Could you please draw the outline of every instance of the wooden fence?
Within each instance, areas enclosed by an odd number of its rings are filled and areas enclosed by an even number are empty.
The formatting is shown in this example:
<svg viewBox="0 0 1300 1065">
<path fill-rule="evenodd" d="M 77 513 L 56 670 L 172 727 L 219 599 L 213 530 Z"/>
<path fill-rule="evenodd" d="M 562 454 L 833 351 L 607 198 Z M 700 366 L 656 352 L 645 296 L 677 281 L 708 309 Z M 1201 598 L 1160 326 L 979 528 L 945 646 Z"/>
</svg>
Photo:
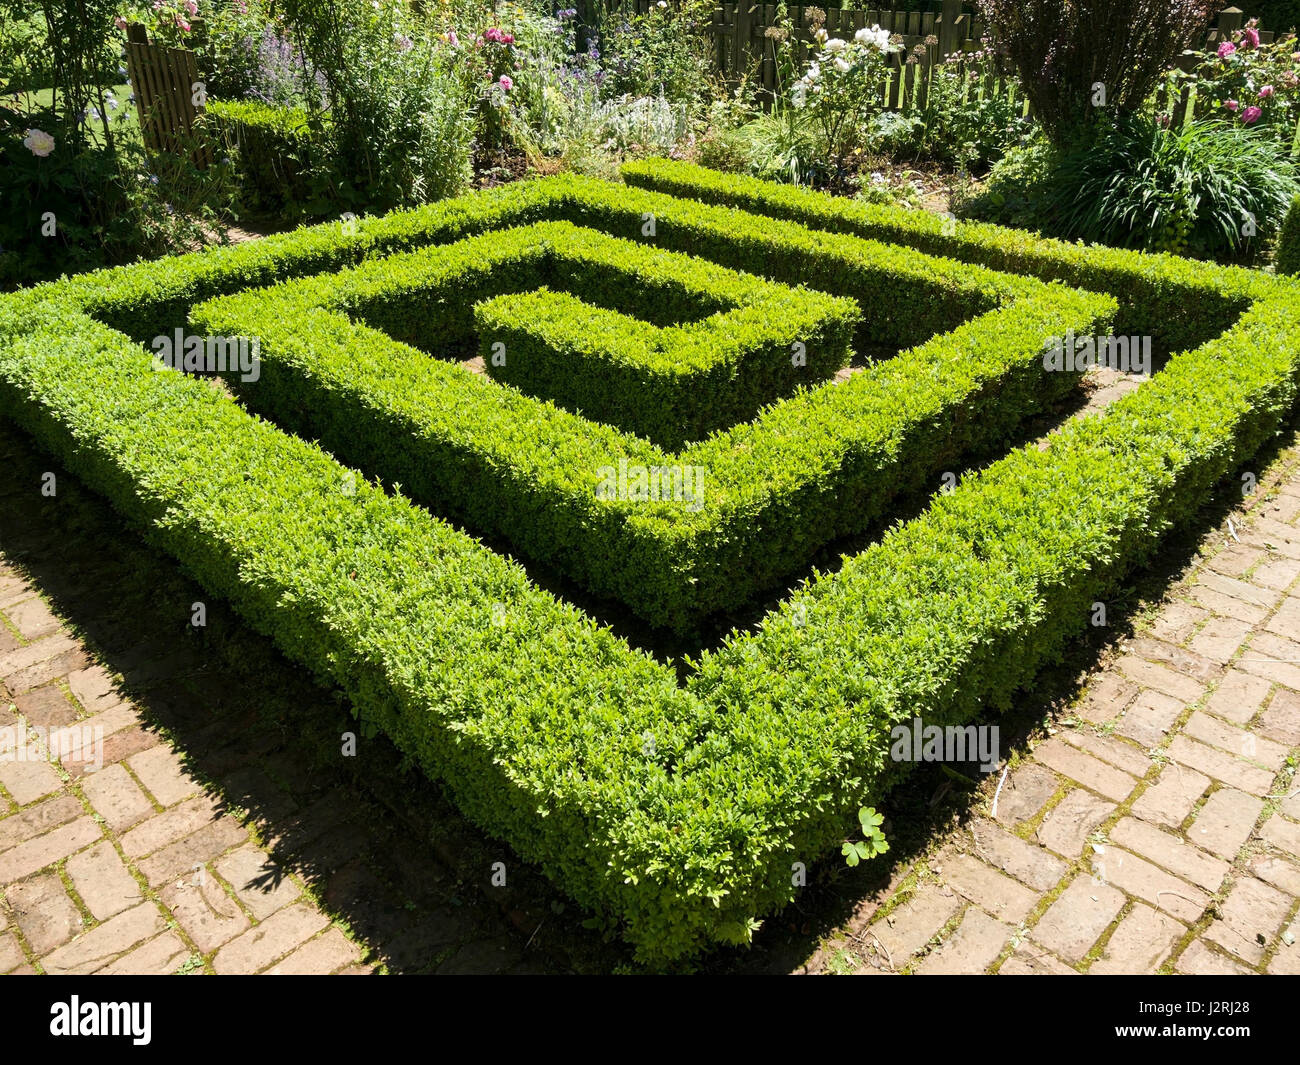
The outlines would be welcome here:
<svg viewBox="0 0 1300 1065">
<path fill-rule="evenodd" d="M 902 38 L 903 48 L 891 56 L 889 84 L 882 88 L 885 106 L 893 111 L 925 107 L 933 68 L 957 52 L 970 53 L 979 50 L 990 33 L 986 24 L 965 0 L 936 0 L 935 10 L 923 12 L 880 9 L 821 8 L 826 14 L 825 28 L 832 37 L 848 38 L 858 29 L 877 25 Z M 714 63 L 719 72 L 734 80 L 751 74 L 769 98 L 776 87 L 775 48 L 766 31 L 778 25 L 778 7 L 746 0 L 725 0 L 714 8 L 712 25 Z M 797 5 L 786 8 L 801 70 L 808 60 L 812 39 L 806 7 Z M 986 78 L 976 90 L 983 94 L 1008 95 L 1014 102 L 1015 88 L 1007 67 L 996 61 L 985 66 Z M 1205 44 L 1212 48 L 1244 25 L 1244 14 L 1231 6 L 1221 13 L 1215 26 L 1207 31 Z M 616 9 L 643 14 L 653 9 L 656 0 L 606 0 Z M 1185 89 L 1182 98 L 1172 104 L 1179 121 L 1191 102 Z M 1261 29 L 1261 43 L 1272 43 L 1275 34 Z"/>
<path fill-rule="evenodd" d="M 128 27 L 127 66 L 145 144 L 152 151 L 181 155 L 189 154 L 198 167 L 211 164 L 211 148 L 202 138 L 195 136 L 196 121 L 203 110 L 201 83 L 194 52 L 149 42 L 144 26 L 132 24 Z"/>
</svg>

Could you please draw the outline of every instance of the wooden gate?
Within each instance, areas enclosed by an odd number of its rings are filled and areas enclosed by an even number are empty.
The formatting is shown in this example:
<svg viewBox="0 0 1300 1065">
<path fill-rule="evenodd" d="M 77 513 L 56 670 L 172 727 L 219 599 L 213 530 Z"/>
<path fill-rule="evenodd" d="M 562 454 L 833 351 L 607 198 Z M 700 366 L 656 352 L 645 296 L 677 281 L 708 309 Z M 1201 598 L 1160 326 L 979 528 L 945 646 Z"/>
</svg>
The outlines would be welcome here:
<svg viewBox="0 0 1300 1065">
<path fill-rule="evenodd" d="M 127 65 L 145 145 L 149 150 L 177 155 L 189 155 L 197 166 L 205 167 L 211 163 L 211 146 L 196 133 L 198 116 L 203 113 L 203 91 L 194 52 L 149 42 L 145 28 L 137 23 L 128 26 Z"/>
</svg>

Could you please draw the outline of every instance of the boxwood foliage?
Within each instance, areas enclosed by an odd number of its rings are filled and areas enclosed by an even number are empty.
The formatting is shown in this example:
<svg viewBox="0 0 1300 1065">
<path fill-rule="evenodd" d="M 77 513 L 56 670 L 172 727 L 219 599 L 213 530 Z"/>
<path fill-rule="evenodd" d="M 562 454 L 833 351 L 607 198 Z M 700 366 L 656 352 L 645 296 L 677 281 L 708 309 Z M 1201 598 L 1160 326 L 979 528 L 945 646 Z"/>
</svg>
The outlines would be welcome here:
<svg viewBox="0 0 1300 1065">
<path fill-rule="evenodd" d="M 1217 284 L 1219 308 L 1241 306 L 1223 334 L 1174 357 L 1157 377 L 1098 416 L 1069 423 L 1044 449 L 1021 449 L 963 482 L 833 574 L 814 577 L 751 635 L 736 635 L 680 687 L 670 672 L 530 583 L 521 569 L 396 494 L 362 482 L 349 494 L 350 471 L 322 451 L 253 417 L 206 383 L 150 368 L 146 351 L 84 313 L 88 303 L 130 293 L 118 309 L 138 326 L 221 287 L 318 271 L 377 248 L 466 228 L 507 201 L 486 198 L 493 208 L 453 206 L 437 227 L 404 216 L 354 234 L 320 231 L 281 245 L 283 263 L 261 248 L 207 267 L 191 258 L 79 278 L 0 298 L 0 413 L 14 419 L 290 656 L 346 690 L 355 707 L 447 788 L 464 812 L 622 933 L 647 963 L 665 964 L 720 942 L 746 942 L 763 917 L 793 900 L 792 862 L 813 860 L 843 839 L 847 815 L 862 803 L 878 805 L 906 765 L 889 761 L 890 728 L 918 715 L 935 724 L 961 724 L 999 708 L 1089 622 L 1091 602 L 1111 595 L 1127 571 L 1151 558 L 1169 527 L 1192 516 L 1212 484 L 1244 463 L 1293 408 L 1300 369 L 1300 284 L 1197 264 L 1184 285 L 1172 267 L 1132 258 L 1134 293 L 1167 285 L 1166 302 L 1203 315 L 1198 297 Z M 1060 249 L 1007 233 L 1044 272 Z M 1102 270 L 1121 288 L 1124 261 L 1112 259 Z"/>
<path fill-rule="evenodd" d="M 244 206 L 259 213 L 286 213 L 300 218 L 312 193 L 309 175 L 314 159 L 317 163 L 326 156 L 327 147 L 322 139 L 313 136 L 307 112 L 301 108 L 278 107 L 255 101 L 213 101 L 208 102 L 205 111 L 239 152 L 239 177 Z"/>
<path fill-rule="evenodd" d="M 854 234 L 871 239 L 912 246 L 929 253 L 1014 273 L 1061 280 L 1084 289 L 1114 294 L 1122 304 L 1115 328 L 1121 333 L 1150 335 L 1167 352 L 1193 347 L 1222 332 L 1249 303 L 1255 275 L 1245 269 L 1221 268 L 1210 270 L 1202 263 L 1173 256 L 1067 243 L 989 224 L 961 222 L 926 211 L 907 211 L 825 196 L 810 190 L 714 171 L 679 161 L 654 159 L 625 163 L 621 173 L 628 184 L 797 223 L 815 230 Z"/>
<path fill-rule="evenodd" d="M 451 244 L 376 259 L 318 282 L 297 281 L 303 303 L 344 311 L 394 337 L 436 354 L 462 354 L 478 337 L 489 373 L 495 378 L 673 449 L 755 414 L 762 406 L 802 386 L 826 379 L 847 364 L 858 311 L 853 300 L 773 283 L 704 261 L 552 221 L 480 235 Z"/>
<path fill-rule="evenodd" d="M 1293 200 L 1284 219 L 1279 236 L 1275 260 L 1276 269 L 1279 274 L 1300 275 L 1300 195 Z"/>
<path fill-rule="evenodd" d="M 530 556 L 555 565 L 600 595 L 617 598 L 650 623 L 688 633 L 704 615 L 747 603 L 760 590 L 806 564 L 815 549 L 880 517 L 896 493 L 924 486 L 971 449 L 992 449 L 1017 425 L 1074 386 L 1075 375 L 1042 371 L 1043 339 L 1068 328 L 1082 335 L 1108 329 L 1112 299 L 1034 282 L 1015 286 L 1007 305 L 833 386 L 801 392 L 760 412 L 758 417 L 675 452 L 517 391 L 497 388 L 458 365 L 430 361 L 392 337 L 458 339 L 472 331 L 470 306 L 476 306 L 485 349 L 505 335 L 506 367 L 539 357 L 526 344 L 538 336 L 554 347 L 557 376 L 573 347 L 586 347 L 588 364 L 607 384 L 588 387 L 591 408 L 643 427 L 632 406 L 656 403 L 654 393 L 609 389 L 607 341 L 631 346 L 652 327 L 643 322 L 629 328 L 621 315 L 535 288 L 556 276 L 578 289 L 566 263 L 595 274 L 593 263 L 608 259 L 608 279 L 595 298 L 610 307 L 624 306 L 654 289 L 648 280 L 667 255 L 557 222 L 476 237 L 448 247 L 370 262 L 354 270 L 291 282 L 203 303 L 192 314 L 194 331 L 210 335 L 252 334 L 261 344 L 262 375 L 253 383 L 229 380 L 251 408 L 472 526 L 501 535 Z M 681 362 L 707 372 L 745 346 L 788 368 L 791 337 L 806 337 L 819 374 L 834 366 L 854 317 L 852 303 L 779 288 L 774 292 L 708 264 L 693 299 L 749 298 L 749 305 L 684 328 Z M 572 390 L 523 374 L 532 391 L 559 391 L 565 406 L 582 409 Z M 629 365 L 663 366 L 659 354 L 616 349 Z M 637 498 L 632 481 L 643 470 L 651 498 Z M 626 496 L 606 497 L 613 474 L 629 489 Z M 526 291 L 475 304 L 497 287 Z M 671 256 L 669 277 L 684 277 L 688 265 Z M 650 478 L 677 490 L 662 499 Z M 780 323 L 760 320 L 785 306 Z M 735 410 L 720 394 L 714 406 Z M 519 324 L 502 319 L 502 303 Z M 560 265 L 548 276 L 546 257 Z"/>
</svg>

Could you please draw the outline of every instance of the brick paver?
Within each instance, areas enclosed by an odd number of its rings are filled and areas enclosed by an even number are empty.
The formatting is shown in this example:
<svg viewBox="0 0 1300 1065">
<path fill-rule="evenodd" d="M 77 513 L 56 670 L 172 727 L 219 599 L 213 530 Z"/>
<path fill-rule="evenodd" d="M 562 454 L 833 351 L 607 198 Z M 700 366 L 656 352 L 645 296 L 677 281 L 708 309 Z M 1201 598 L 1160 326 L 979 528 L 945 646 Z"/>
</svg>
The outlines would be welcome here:
<svg viewBox="0 0 1300 1065">
<path fill-rule="evenodd" d="M 1154 612 L 1093 671 L 1061 723 L 1022 751 L 992 807 L 997 773 L 981 788 L 970 825 L 936 839 L 914 866 L 895 869 L 895 883 L 919 871 L 933 900 L 949 888 L 969 907 L 959 920 L 946 919 L 936 936 L 936 912 L 915 920 L 886 893 L 867 902 L 853 941 L 868 944 L 883 925 L 872 909 L 887 913 L 889 941 L 921 946 L 901 970 L 919 973 L 990 971 L 1009 974 L 1114 973 L 1297 973 L 1300 964 L 1300 792 L 1295 776 L 1300 749 L 1300 450 L 1293 444 L 1260 479 L 1260 488 L 1204 540 L 1201 551 Z"/>
</svg>

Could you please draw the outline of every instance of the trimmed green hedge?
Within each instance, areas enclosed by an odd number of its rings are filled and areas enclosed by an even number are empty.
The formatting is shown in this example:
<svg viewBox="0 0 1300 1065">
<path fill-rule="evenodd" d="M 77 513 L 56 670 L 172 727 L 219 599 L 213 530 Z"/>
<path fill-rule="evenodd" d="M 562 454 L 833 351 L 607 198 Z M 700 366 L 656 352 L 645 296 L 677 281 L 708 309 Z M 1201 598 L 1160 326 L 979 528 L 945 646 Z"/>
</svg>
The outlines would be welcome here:
<svg viewBox="0 0 1300 1065">
<path fill-rule="evenodd" d="M 1278 274 L 1300 275 L 1300 195 L 1292 203 L 1283 221 L 1279 236 L 1275 265 Z"/>
<path fill-rule="evenodd" d="M 911 246 L 928 253 L 986 266 L 997 270 L 1061 281 L 1084 289 L 1112 294 L 1120 301 L 1117 333 L 1151 335 L 1158 346 L 1171 352 L 1197 346 L 1223 330 L 1249 303 L 1257 275 L 1243 269 L 1222 268 L 1209 272 L 1203 263 L 1177 257 L 1069 243 L 984 223 L 959 222 L 933 213 L 864 204 L 798 187 L 713 171 L 683 162 L 653 159 L 624 164 L 621 175 L 631 185 L 716 205 L 723 205 L 821 230 Z"/>
<path fill-rule="evenodd" d="M 252 626 L 325 681 L 342 687 L 364 719 L 377 725 L 431 777 L 444 780 L 467 815 L 507 839 L 585 905 L 608 912 L 651 910 L 659 904 L 652 885 L 630 890 L 622 881 L 646 827 L 671 816 L 669 762 L 702 729 L 705 710 L 679 690 L 673 673 L 533 585 L 522 569 L 400 497 L 372 486 L 313 446 L 258 420 L 204 382 L 170 371 L 155 371 L 138 345 L 64 304 L 38 303 L 26 328 L 0 345 L 0 411 L 20 423 L 84 482 L 104 495 L 212 594 L 228 599 Z M 652 731 L 662 746 L 648 758 L 642 734 Z"/>
<path fill-rule="evenodd" d="M 651 964 L 682 958 L 718 942 L 747 942 L 761 918 L 794 899 L 790 866 L 836 849 L 858 804 L 878 805 L 907 766 L 889 761 L 889 728 L 919 715 L 934 724 L 961 724 L 1006 705 L 1015 691 L 1087 626 L 1092 601 L 1110 596 L 1130 569 L 1150 558 L 1169 527 L 1192 516 L 1212 485 L 1251 456 L 1293 407 L 1300 368 L 1300 283 L 1201 265 L 1188 285 L 1139 256 L 1133 291 L 1169 283 L 1163 301 L 1173 306 L 1180 286 L 1190 314 L 1205 287 L 1219 285 L 1218 307 L 1240 306 L 1220 336 L 1175 357 L 1153 380 L 1100 415 L 1068 424 L 1044 450 L 1025 448 L 971 477 L 831 575 L 814 578 L 752 635 L 736 635 L 681 688 L 670 672 L 532 585 L 521 570 L 422 510 L 364 483 L 347 495 L 348 471 L 314 447 L 256 420 L 204 383 L 150 369 L 146 351 L 83 313 L 88 302 L 127 292 L 137 324 L 217 283 L 238 287 L 240 274 L 291 276 L 315 255 L 345 258 L 380 243 L 453 230 L 489 213 L 482 205 L 403 217 L 342 240 L 324 229 L 242 258 L 156 264 L 79 278 L 0 298 L 0 411 L 21 424 L 289 655 L 335 683 L 475 820 L 620 931 Z M 1059 249 L 1027 239 L 1019 253 L 1047 270 Z M 1104 269 L 1119 286 L 1124 266 L 1114 259 Z M 536 185 L 510 204 L 539 203 Z"/>
<path fill-rule="evenodd" d="M 556 221 L 474 236 L 458 243 L 373 260 L 346 272 L 292 283 L 292 291 L 267 295 L 309 309 L 315 305 L 344 312 L 394 337 L 437 355 L 460 355 L 478 339 L 492 377 L 672 449 L 754 415 L 761 407 L 802 386 L 825 380 L 850 361 L 849 343 L 858 315 L 854 301 L 775 284 L 711 264 Z M 582 297 L 577 305 L 553 292 L 538 292 L 548 286 Z M 798 342 L 805 359 L 793 366 L 791 353 Z M 281 311 L 291 323 L 298 313 L 292 306 Z M 515 304 L 530 293 L 527 310 Z"/>
<path fill-rule="evenodd" d="M 1036 282 L 1017 283 L 1018 299 L 834 386 L 801 393 L 676 454 L 516 392 L 503 393 L 461 367 L 424 359 L 391 337 L 461 339 L 468 331 L 468 307 L 494 288 L 532 289 L 550 279 L 541 262 L 541 236 L 567 285 L 584 290 L 566 263 L 606 277 L 598 299 L 616 307 L 648 298 L 651 263 L 679 277 L 683 261 L 558 222 L 470 238 L 458 245 L 371 262 L 356 270 L 251 291 L 200 305 L 192 315 L 194 330 L 211 336 L 251 334 L 261 341 L 262 374 L 254 383 L 230 382 L 250 407 L 467 523 L 500 534 L 531 556 L 551 563 L 602 595 L 618 598 L 649 623 L 689 632 L 706 614 L 745 604 L 764 588 L 806 564 L 815 549 L 880 517 L 897 493 L 925 486 L 972 449 L 990 450 L 1026 419 L 1073 388 L 1075 375 L 1042 371 L 1043 338 L 1071 329 L 1081 336 L 1106 331 L 1114 301 Z M 699 265 L 709 280 L 692 298 L 731 291 L 736 300 L 748 293 L 755 315 L 783 314 L 777 324 L 752 323 L 752 337 L 781 330 L 760 356 L 787 367 L 790 338 L 807 336 L 809 361 L 829 369 L 851 322 L 851 304 L 783 289 L 759 299 L 754 281 Z M 610 473 L 631 465 L 651 476 L 692 478 L 674 500 L 601 498 Z M 482 334 L 486 348 L 506 334 L 506 365 L 545 322 L 544 312 L 515 311 L 530 323 L 510 333 L 494 318 Z M 568 325 L 569 342 L 605 344 L 589 313 Z M 634 411 L 615 410 L 589 386 L 590 410 L 634 420 Z M 708 344 L 689 361 L 707 368 L 726 348 Z M 623 392 L 631 405 L 657 403 L 645 388 Z M 734 335 L 737 312 L 706 320 Z M 728 413 L 735 409 L 722 378 L 716 405 Z M 912 269 L 926 271 L 927 258 L 908 253 Z M 499 313 L 496 301 L 478 305 L 483 317 Z"/>
<path fill-rule="evenodd" d="M 206 113 L 215 119 L 218 127 L 238 149 L 240 186 L 245 206 L 257 213 L 301 217 L 312 195 L 309 174 L 313 159 L 322 150 L 309 127 L 307 113 L 299 108 L 276 107 L 258 102 L 213 100 L 206 105 Z"/>
</svg>

